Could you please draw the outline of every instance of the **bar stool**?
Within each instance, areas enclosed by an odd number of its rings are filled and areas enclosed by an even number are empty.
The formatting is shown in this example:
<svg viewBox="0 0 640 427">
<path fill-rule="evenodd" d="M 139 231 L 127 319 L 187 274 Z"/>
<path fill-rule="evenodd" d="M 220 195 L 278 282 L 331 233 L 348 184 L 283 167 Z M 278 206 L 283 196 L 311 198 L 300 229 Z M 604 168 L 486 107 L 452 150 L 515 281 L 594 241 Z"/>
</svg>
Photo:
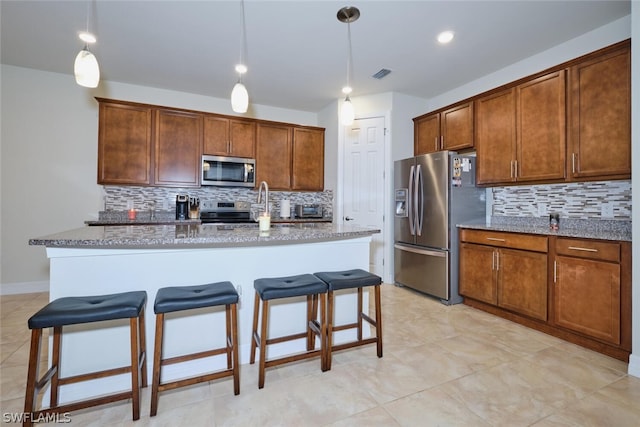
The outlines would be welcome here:
<svg viewBox="0 0 640 427">
<path fill-rule="evenodd" d="M 322 372 L 326 370 L 326 297 L 327 285 L 312 274 L 303 274 L 294 276 L 274 278 L 259 278 L 254 281 L 254 287 L 256 291 L 254 304 L 253 325 L 250 360 L 250 364 L 254 364 L 256 349 L 260 347 L 259 380 L 258 387 L 263 389 L 265 378 L 265 369 L 271 367 L 294 361 L 320 356 Z M 307 312 L 306 331 L 299 333 L 273 338 L 267 337 L 269 310 L 269 301 L 275 299 L 290 298 L 300 296 L 307 296 Z M 266 349 L 268 345 L 289 341 L 306 338 L 306 352 L 296 354 L 273 359 L 266 360 Z M 315 350 L 315 338 L 317 334 L 320 338 L 320 350 Z M 320 302 L 321 322 L 317 322 L 318 298 Z M 261 325 L 260 333 L 258 331 L 258 321 L 260 309 L 262 310 Z"/>
<path fill-rule="evenodd" d="M 132 399 L 133 420 L 140 419 L 140 386 L 147 387 L 146 360 L 145 317 L 145 307 L 147 296 L 146 291 L 134 291 L 122 293 L 96 296 L 64 297 L 52 301 L 31 317 L 28 321 L 28 327 L 32 330 L 24 409 L 25 417 L 23 425 L 31 426 L 34 420 L 45 414 L 58 414 L 121 400 Z M 127 366 L 66 377 L 62 377 L 60 369 L 63 326 L 113 320 L 115 319 L 130 319 L 130 355 L 131 363 Z M 58 404 L 59 388 L 64 385 L 116 375 L 130 372 L 132 385 L 131 390 L 63 405 Z M 52 365 L 40 379 L 39 371 L 42 331 L 46 328 L 53 328 Z M 36 410 L 38 393 L 50 382 L 50 408 Z"/>
<path fill-rule="evenodd" d="M 380 277 L 361 269 L 354 269 L 345 271 L 315 273 L 315 276 L 324 281 L 328 287 L 327 340 L 327 369 L 331 369 L 332 352 L 367 344 L 376 343 L 377 347 L 377 355 L 380 359 L 383 355 L 380 285 L 382 281 Z M 334 291 L 357 288 L 357 322 L 338 326 L 333 324 L 334 314 Z M 374 286 L 375 310 L 375 321 L 363 311 L 363 287 Z M 333 332 L 345 330 L 357 328 L 357 340 L 336 345 L 333 344 Z M 363 319 L 376 328 L 376 336 L 364 340 L 362 335 Z"/>
<path fill-rule="evenodd" d="M 238 294 L 232 283 L 228 281 L 195 286 L 167 287 L 159 289 L 156 296 L 154 307 L 156 320 L 151 405 L 150 416 L 155 416 L 157 412 L 159 392 L 199 383 L 232 376 L 234 384 L 234 394 L 238 395 L 240 391 L 237 340 L 237 312 Z M 205 351 L 163 359 L 164 317 L 165 313 L 208 307 L 221 306 L 225 305 L 226 333 L 225 346 Z M 227 368 L 206 374 L 169 382 L 161 383 L 161 370 L 163 366 L 222 354 L 226 354 L 227 360 Z"/>
</svg>

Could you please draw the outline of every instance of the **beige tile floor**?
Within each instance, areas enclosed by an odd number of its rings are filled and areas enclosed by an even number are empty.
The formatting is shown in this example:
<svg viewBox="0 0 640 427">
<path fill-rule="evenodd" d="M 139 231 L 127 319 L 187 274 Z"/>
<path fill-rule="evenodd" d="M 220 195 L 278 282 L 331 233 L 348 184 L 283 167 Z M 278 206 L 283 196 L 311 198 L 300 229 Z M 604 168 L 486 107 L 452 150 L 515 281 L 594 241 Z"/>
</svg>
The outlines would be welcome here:
<svg viewBox="0 0 640 427">
<path fill-rule="evenodd" d="M 640 378 L 627 376 L 627 364 L 462 305 L 447 306 L 406 289 L 384 284 L 383 289 L 384 358 L 378 359 L 373 345 L 335 353 L 332 371 L 322 373 L 316 360 L 282 366 L 268 370 L 264 390 L 257 389 L 257 368 L 243 364 L 241 371 L 241 394 L 234 397 L 229 379 L 161 393 L 158 416 L 148 417 L 150 389 L 143 391 L 141 420 L 132 422 L 130 404 L 123 402 L 76 412 L 71 415 L 71 425 L 84 426 L 379 426 L 640 426 Z M 26 324 L 27 318 L 47 302 L 48 294 L 1 296 L 1 354 L 0 377 L 3 424 L 4 414 L 22 411 L 29 334 Z"/>
</svg>

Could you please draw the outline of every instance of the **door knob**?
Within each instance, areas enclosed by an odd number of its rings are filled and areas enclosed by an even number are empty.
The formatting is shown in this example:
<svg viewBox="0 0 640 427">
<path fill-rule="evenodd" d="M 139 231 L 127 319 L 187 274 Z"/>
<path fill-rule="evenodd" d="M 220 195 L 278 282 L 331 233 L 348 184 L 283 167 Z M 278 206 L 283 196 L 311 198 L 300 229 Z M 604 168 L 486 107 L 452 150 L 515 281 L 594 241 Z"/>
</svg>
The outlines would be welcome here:
<svg viewBox="0 0 640 427">
<path fill-rule="evenodd" d="M 351 221 L 356 219 L 354 218 L 352 218 L 347 216 L 346 218 L 345 216 L 345 221 Z"/>
</svg>

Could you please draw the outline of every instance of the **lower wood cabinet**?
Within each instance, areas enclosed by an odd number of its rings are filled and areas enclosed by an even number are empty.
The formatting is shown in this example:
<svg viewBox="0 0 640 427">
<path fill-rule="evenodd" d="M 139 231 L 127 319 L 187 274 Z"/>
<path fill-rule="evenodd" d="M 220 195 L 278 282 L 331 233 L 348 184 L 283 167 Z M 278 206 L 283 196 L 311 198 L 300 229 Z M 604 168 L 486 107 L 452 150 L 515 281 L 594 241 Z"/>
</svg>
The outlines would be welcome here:
<svg viewBox="0 0 640 427">
<path fill-rule="evenodd" d="M 481 231 L 463 230 L 461 234 L 459 287 L 461 295 L 481 301 L 537 319 L 547 320 L 547 237 Z"/>
<path fill-rule="evenodd" d="M 556 255 L 554 261 L 553 289 L 554 297 L 554 310 L 553 323 L 558 326 L 570 329 L 595 338 L 618 345 L 621 341 L 621 283 L 620 260 L 620 243 L 585 240 L 558 238 L 556 242 Z"/>
<path fill-rule="evenodd" d="M 506 318 L 627 362 L 631 349 L 631 243 L 599 240 L 463 229 L 460 233 L 459 290 L 466 304 Z"/>
</svg>

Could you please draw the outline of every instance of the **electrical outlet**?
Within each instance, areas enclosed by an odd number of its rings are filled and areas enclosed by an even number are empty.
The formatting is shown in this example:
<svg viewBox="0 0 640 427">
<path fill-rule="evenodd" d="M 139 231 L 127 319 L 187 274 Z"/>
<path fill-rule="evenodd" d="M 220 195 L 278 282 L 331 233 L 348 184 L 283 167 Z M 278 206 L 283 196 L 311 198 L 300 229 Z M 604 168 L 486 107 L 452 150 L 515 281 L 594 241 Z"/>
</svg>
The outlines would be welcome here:
<svg viewBox="0 0 640 427">
<path fill-rule="evenodd" d="M 602 204 L 601 205 L 601 217 L 604 218 L 613 218 L 613 204 L 611 203 L 604 203 Z"/>
<path fill-rule="evenodd" d="M 542 203 L 538 203 L 537 206 L 538 212 L 538 216 L 543 217 L 547 215 L 548 213 L 547 207 L 546 204 Z"/>
</svg>

